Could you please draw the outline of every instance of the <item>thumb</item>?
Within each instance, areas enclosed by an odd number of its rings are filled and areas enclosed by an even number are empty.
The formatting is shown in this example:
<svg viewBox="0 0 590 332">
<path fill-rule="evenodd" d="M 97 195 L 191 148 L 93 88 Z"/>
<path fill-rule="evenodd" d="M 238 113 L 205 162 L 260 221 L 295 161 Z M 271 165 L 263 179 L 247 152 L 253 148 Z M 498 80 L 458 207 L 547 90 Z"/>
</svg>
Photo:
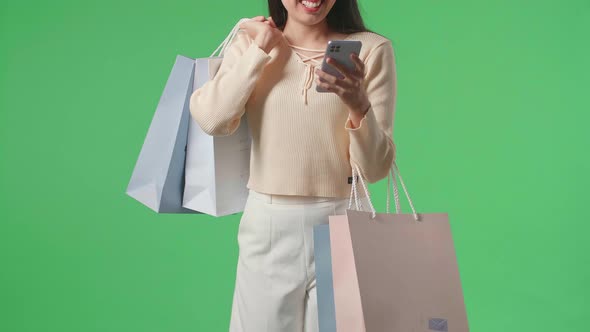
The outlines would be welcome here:
<svg viewBox="0 0 590 332">
<path fill-rule="evenodd" d="M 276 24 L 271 16 L 269 16 L 267 20 L 270 22 L 273 27 L 277 28 Z"/>
</svg>

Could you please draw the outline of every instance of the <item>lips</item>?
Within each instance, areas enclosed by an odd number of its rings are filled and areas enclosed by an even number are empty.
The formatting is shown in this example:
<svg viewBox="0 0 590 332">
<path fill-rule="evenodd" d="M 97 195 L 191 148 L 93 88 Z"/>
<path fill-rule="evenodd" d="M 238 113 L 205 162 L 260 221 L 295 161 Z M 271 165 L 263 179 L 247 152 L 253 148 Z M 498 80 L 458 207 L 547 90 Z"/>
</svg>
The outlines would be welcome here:
<svg viewBox="0 0 590 332">
<path fill-rule="evenodd" d="M 320 8 L 323 3 L 323 0 L 300 0 L 299 2 L 302 6 L 305 11 L 308 12 L 317 12 Z"/>
</svg>

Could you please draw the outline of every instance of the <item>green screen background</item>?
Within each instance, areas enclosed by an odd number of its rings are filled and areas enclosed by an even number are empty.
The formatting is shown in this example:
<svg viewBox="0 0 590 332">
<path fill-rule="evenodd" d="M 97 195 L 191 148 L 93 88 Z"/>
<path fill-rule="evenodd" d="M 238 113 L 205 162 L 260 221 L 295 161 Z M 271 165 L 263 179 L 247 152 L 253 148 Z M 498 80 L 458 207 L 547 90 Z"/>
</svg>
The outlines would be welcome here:
<svg viewBox="0 0 590 332">
<path fill-rule="evenodd" d="M 224 218 L 189 215 L 158 215 L 124 194 L 157 103 L 177 54 L 193 57 L 208 57 L 238 19 L 267 13 L 265 1 L 99 1 L 1 2 L 0 18 L 0 331 L 228 331 L 237 255 L 237 226 L 241 214 Z M 394 43 L 399 83 L 394 135 L 398 148 L 398 163 L 419 212 L 449 212 L 472 332 L 521 331 L 587 331 L 590 314 L 590 229 L 587 210 L 590 166 L 589 149 L 590 2 L 586 0 L 410 1 L 361 0 L 361 9 L 368 27 L 390 38 Z M 377 211 L 385 211 L 386 180 L 370 185 Z"/>
</svg>

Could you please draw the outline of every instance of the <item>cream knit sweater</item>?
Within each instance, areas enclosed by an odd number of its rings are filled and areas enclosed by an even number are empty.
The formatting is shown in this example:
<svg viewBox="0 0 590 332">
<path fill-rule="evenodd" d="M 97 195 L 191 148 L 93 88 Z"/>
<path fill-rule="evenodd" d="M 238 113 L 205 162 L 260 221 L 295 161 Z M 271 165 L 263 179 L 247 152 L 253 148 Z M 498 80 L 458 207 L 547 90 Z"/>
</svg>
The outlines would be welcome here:
<svg viewBox="0 0 590 332">
<path fill-rule="evenodd" d="M 352 171 L 350 163 L 357 163 L 366 182 L 373 183 L 386 177 L 395 156 L 395 147 L 392 137 L 396 89 L 396 76 L 392 43 L 386 38 L 372 32 L 361 32 L 350 34 L 347 39 L 362 41 L 362 49 L 359 56 L 366 66 L 365 84 L 371 107 L 362 120 L 359 127 L 353 128 L 348 117 L 349 110 L 336 93 L 318 93 L 315 89 L 314 65 L 303 60 L 284 39 L 268 54 L 249 38 L 245 31 L 240 31 L 225 53 L 223 61 L 216 76 L 194 92 L 190 99 L 190 111 L 192 116 L 205 132 L 213 136 L 224 136 L 232 134 L 239 126 L 242 116 L 246 114 L 252 140 L 248 188 L 263 193 L 286 195 L 317 196 L 346 198 L 350 196 Z M 365 196 L 359 183 L 359 197 Z"/>
</svg>

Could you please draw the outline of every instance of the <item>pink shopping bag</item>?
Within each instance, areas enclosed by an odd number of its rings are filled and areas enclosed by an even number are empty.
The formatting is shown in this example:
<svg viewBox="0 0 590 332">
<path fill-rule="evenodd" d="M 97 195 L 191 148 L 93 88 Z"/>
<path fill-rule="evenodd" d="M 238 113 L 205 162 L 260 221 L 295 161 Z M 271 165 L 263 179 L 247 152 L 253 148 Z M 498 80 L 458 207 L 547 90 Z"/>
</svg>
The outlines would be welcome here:
<svg viewBox="0 0 590 332">
<path fill-rule="evenodd" d="M 400 181 L 412 209 L 412 214 L 399 213 L 400 207 L 396 179 L 393 175 L 393 185 L 397 213 L 375 213 L 369 198 L 370 212 L 357 210 L 348 209 L 346 216 L 331 216 L 329 221 L 331 246 L 336 327 L 338 332 L 355 331 L 379 332 L 438 331 L 450 331 L 465 332 L 469 331 L 458 266 L 447 213 L 417 214 L 401 177 Z M 394 163 L 390 174 L 399 173 Z M 364 182 L 361 177 L 361 183 L 368 196 Z M 357 190 L 353 180 L 353 191 Z"/>
<path fill-rule="evenodd" d="M 332 270 L 334 294 L 336 325 L 336 332 L 365 332 L 365 326 L 362 306 L 354 256 L 347 215 L 338 215 L 336 216 L 329 216 L 330 243 L 332 262 Z"/>
</svg>

